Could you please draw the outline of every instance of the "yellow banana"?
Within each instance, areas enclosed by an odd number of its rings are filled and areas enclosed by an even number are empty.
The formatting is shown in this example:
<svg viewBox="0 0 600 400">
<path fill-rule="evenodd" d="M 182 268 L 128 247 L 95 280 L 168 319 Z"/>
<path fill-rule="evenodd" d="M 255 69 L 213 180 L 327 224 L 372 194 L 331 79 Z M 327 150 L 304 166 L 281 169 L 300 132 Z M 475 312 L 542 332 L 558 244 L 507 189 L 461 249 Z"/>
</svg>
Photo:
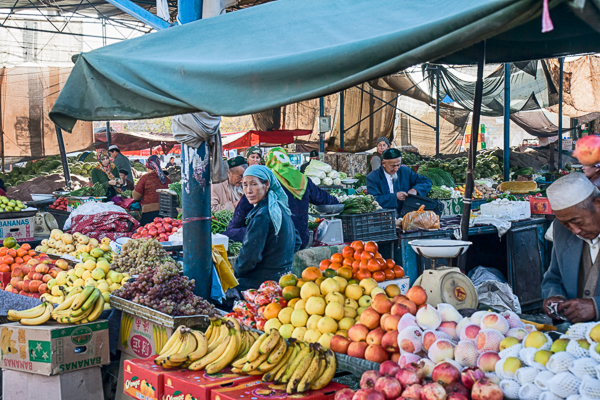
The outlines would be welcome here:
<svg viewBox="0 0 600 400">
<path fill-rule="evenodd" d="M 253 331 L 249 331 L 250 335 L 254 338 L 254 342 L 255 341 L 259 339 L 259 337 L 258 333 L 257 333 Z"/>
<path fill-rule="evenodd" d="M 277 364 L 286 352 L 287 350 L 287 344 L 284 338 L 280 336 L 277 344 L 274 348 L 269 354 L 269 356 L 267 360 L 268 363 L 273 365 Z"/>
<path fill-rule="evenodd" d="M 188 360 L 188 355 L 195 350 L 197 346 L 197 342 L 194 335 L 187 332 L 183 337 L 183 343 L 181 348 L 179 352 L 175 354 L 168 356 L 167 360 L 171 363 L 180 364 Z"/>
<path fill-rule="evenodd" d="M 35 318 L 22 318 L 19 322 L 23 325 L 27 325 L 31 326 L 36 325 L 40 325 L 46 322 L 50 319 L 52 310 L 53 310 L 53 306 L 51 302 L 47 302 L 44 310 L 43 314 Z"/>
<path fill-rule="evenodd" d="M 211 335 L 211 337 L 208 343 L 209 345 L 209 349 L 212 347 L 216 340 L 220 338 L 222 339 L 223 332 L 222 327 L 222 321 L 219 319 L 214 319 L 216 320 L 211 320 L 211 324 L 213 324 L 213 329 Z"/>
<path fill-rule="evenodd" d="M 287 347 L 287 349 L 283 356 L 280 360 L 274 367 L 274 368 L 269 371 L 262 378 L 263 382 L 272 382 L 279 371 L 286 366 L 288 362 L 294 351 L 295 346 L 291 345 Z"/>
<path fill-rule="evenodd" d="M 101 296 L 101 291 L 98 289 L 94 289 L 92 293 L 81 307 L 81 309 L 85 311 L 93 306 L 98 298 L 99 297 Z"/>
<path fill-rule="evenodd" d="M 223 325 L 220 325 L 219 330 L 214 334 L 217 334 L 212 344 L 209 344 L 208 351 L 208 353 L 210 353 L 220 346 L 220 345 L 229 335 L 228 336 L 228 331 L 224 323 Z"/>
<path fill-rule="evenodd" d="M 259 365 L 266 361 L 267 357 L 268 359 L 268 354 L 263 354 L 265 355 L 260 355 L 258 358 L 251 362 L 249 361 L 248 360 L 242 369 L 245 373 L 249 373 L 250 372 L 258 369 Z"/>
<path fill-rule="evenodd" d="M 246 364 L 247 360 L 246 356 L 245 356 L 233 361 L 231 365 L 232 365 L 232 367 L 241 369 Z"/>
<path fill-rule="evenodd" d="M 197 344 L 196 349 L 188 355 L 188 359 L 192 362 L 198 360 L 206 355 L 208 349 L 208 345 L 207 340 L 204 334 L 200 331 L 192 330 L 192 334 L 193 334 L 196 340 Z"/>
<path fill-rule="evenodd" d="M 186 327 L 182 325 L 175 329 L 173 333 L 169 339 L 168 339 L 160 353 L 161 356 L 169 352 L 172 348 L 178 341 L 181 334 L 182 330 L 186 328 Z"/>
<path fill-rule="evenodd" d="M 241 335 L 240 331 L 239 331 L 234 328 L 230 328 L 231 338 L 228 346 L 220 357 L 216 360 L 210 364 L 206 366 L 205 371 L 209 374 L 214 374 L 219 372 L 228 366 L 234 359 L 238 351 Z M 233 326 L 234 324 L 229 325 Z"/>
<path fill-rule="evenodd" d="M 289 394 L 293 394 L 296 390 L 296 388 L 300 381 L 307 371 L 317 353 L 311 349 L 309 353 L 304 356 L 295 369 L 288 382 L 286 392 Z"/>
<path fill-rule="evenodd" d="M 323 388 L 329 384 L 333 378 L 335 374 L 337 366 L 337 363 L 335 355 L 332 350 L 329 349 L 324 352 L 325 359 L 328 364 L 322 374 L 318 375 L 315 381 L 311 385 L 311 390 L 319 390 Z"/>
<path fill-rule="evenodd" d="M 74 295 L 76 295 L 82 292 L 83 291 L 83 287 L 81 285 L 70 290 L 66 296 L 66 299 L 68 299 L 72 297 L 77 297 Z"/>
<path fill-rule="evenodd" d="M 214 327 L 213 322 L 212 320 L 209 326 L 204 334 L 208 342 L 209 341 L 210 341 L 212 333 L 214 332 Z"/>
<path fill-rule="evenodd" d="M 243 374 L 242 369 L 235 367 L 234 366 L 231 370 L 233 373 L 238 374 Z"/>
<path fill-rule="evenodd" d="M 248 353 L 247 358 L 248 362 L 251 362 L 257 359 L 260 355 L 260 348 L 263 342 L 264 342 L 268 335 L 264 333 L 256 340 L 250 349 Z"/>
<path fill-rule="evenodd" d="M 69 309 L 76 298 L 75 296 L 71 296 L 73 297 L 69 297 L 64 301 L 57 306 L 54 310 L 56 312 Z"/>
<path fill-rule="evenodd" d="M 316 381 L 316 377 L 322 376 L 324 372 L 327 367 L 327 362 L 325 356 L 323 352 L 321 352 L 321 357 L 322 355 L 319 365 L 319 369 L 315 378 Z"/>
<path fill-rule="evenodd" d="M 18 321 L 23 318 L 36 318 L 40 316 L 45 313 L 46 307 L 47 302 L 43 302 L 43 303 L 37 306 L 30 309 L 21 311 L 9 310 L 7 311 L 7 315 L 15 321 Z"/>
<path fill-rule="evenodd" d="M 105 302 L 104 296 L 100 296 L 96 301 L 94 307 L 89 315 L 84 319 L 79 322 L 80 323 L 85 323 L 92 322 L 98 319 L 103 311 Z"/>
<path fill-rule="evenodd" d="M 82 306 L 89 296 L 93 293 L 96 288 L 93 286 L 85 286 L 83 290 L 77 296 L 71 307 L 73 311 L 77 310 Z"/>
<path fill-rule="evenodd" d="M 221 343 L 214 351 L 207 354 L 202 358 L 196 361 L 189 366 L 188 369 L 193 370 L 201 370 L 211 363 L 218 359 L 223 353 L 227 347 L 231 339 L 231 336 L 227 336 Z"/>
<path fill-rule="evenodd" d="M 93 309 L 88 309 L 88 310 L 84 312 L 80 315 L 76 317 L 67 316 L 58 318 L 56 322 L 63 323 L 70 323 L 72 324 L 77 323 L 87 318 L 91 313 Z"/>
<path fill-rule="evenodd" d="M 321 363 L 325 363 L 324 355 L 320 352 L 316 351 L 314 356 L 307 370 L 301 378 L 299 382 L 295 387 L 296 391 L 299 393 L 303 393 L 309 390 L 312 383 L 316 378 L 320 367 Z"/>
<path fill-rule="evenodd" d="M 289 357 L 285 365 L 277 372 L 273 378 L 273 381 L 277 384 L 278 384 L 282 383 L 282 379 L 287 369 L 287 367 L 293 363 L 295 359 L 298 355 L 301 350 L 300 346 L 296 342 L 292 342 L 289 347 L 292 347 L 292 353 Z"/>
<path fill-rule="evenodd" d="M 160 365 L 162 365 L 162 363 L 167 361 L 168 357 L 171 355 L 176 354 L 180 351 L 183 344 L 182 336 L 180 335 L 177 340 L 170 349 L 169 352 L 165 353 L 161 355 L 155 359 L 155 364 Z"/>
<path fill-rule="evenodd" d="M 297 367 L 304 357 L 311 353 L 311 348 L 307 346 L 300 350 L 295 358 L 290 362 L 286 368 L 285 372 L 282 376 L 279 383 L 288 383 L 294 372 Z"/>
<path fill-rule="evenodd" d="M 276 329 L 271 329 L 271 331 L 268 336 L 262 343 L 259 349 L 260 354 L 269 354 L 275 347 L 278 343 L 281 336 L 278 330 Z"/>
</svg>

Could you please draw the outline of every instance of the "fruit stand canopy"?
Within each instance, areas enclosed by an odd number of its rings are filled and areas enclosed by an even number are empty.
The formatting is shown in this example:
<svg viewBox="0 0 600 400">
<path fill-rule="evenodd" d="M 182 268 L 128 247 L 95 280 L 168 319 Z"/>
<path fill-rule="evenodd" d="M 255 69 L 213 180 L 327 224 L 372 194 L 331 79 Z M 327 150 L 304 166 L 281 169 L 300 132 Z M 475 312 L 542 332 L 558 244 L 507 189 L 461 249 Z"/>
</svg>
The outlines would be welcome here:
<svg viewBox="0 0 600 400">
<path fill-rule="evenodd" d="M 312 131 L 308 130 L 285 130 L 263 131 L 250 130 L 246 132 L 235 132 L 222 134 L 222 138 L 223 150 L 230 150 L 242 148 L 246 148 L 251 146 L 258 145 L 266 147 L 271 147 L 293 143 L 295 136 L 309 135 Z"/>
<path fill-rule="evenodd" d="M 541 34 L 543 0 L 457 0 L 453 1 L 415 0 L 281 0 L 271 3 L 186 24 L 108 46 L 81 55 L 49 116 L 59 126 L 70 132 L 77 119 L 90 120 L 140 119 L 188 113 L 202 110 L 225 116 L 245 115 L 333 93 L 369 80 L 387 75 L 426 61 L 445 63 L 474 64 L 477 56 L 476 44 L 487 39 L 487 62 L 510 62 L 600 51 L 600 0 L 548 1 L 554 30 Z"/>
</svg>

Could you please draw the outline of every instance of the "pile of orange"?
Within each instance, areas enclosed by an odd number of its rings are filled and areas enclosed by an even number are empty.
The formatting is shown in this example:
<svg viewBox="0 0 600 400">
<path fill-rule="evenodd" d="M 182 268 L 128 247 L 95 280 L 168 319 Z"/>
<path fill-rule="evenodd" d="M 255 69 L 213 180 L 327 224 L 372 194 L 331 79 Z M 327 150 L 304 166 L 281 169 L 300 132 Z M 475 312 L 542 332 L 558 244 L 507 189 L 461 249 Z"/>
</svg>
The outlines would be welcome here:
<svg viewBox="0 0 600 400">
<path fill-rule="evenodd" d="M 400 278 L 404 277 L 404 269 L 398 265 L 391 259 L 385 260 L 378 251 L 378 245 L 374 242 L 370 241 L 365 243 L 361 241 L 354 241 L 351 245 L 344 248 L 341 253 L 334 253 L 329 260 L 323 260 L 318 267 L 322 271 L 329 269 L 336 271 L 339 276 L 350 277 L 359 280 L 368 278 L 372 278 L 379 282 Z"/>
<path fill-rule="evenodd" d="M 10 272 L 25 265 L 37 255 L 36 250 L 32 250 L 30 244 L 24 243 L 17 249 L 4 247 L 0 247 L 0 273 L 6 272 Z M 40 262 L 36 262 L 35 265 L 36 265 Z"/>
</svg>

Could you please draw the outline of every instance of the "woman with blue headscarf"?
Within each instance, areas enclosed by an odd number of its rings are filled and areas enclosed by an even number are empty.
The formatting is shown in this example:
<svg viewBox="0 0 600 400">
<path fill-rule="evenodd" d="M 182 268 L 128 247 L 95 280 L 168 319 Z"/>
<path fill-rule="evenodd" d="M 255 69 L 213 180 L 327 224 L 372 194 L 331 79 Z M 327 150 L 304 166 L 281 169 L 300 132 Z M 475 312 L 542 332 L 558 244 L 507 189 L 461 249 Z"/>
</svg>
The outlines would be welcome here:
<svg viewBox="0 0 600 400">
<path fill-rule="evenodd" d="M 252 288 L 258 288 L 263 281 L 270 280 L 277 280 L 281 275 L 290 271 L 292 267 L 293 254 L 300 248 L 301 241 L 293 223 L 288 205 L 288 198 L 274 174 L 266 166 L 253 165 L 244 172 L 242 185 L 244 193 L 248 201 L 253 207 L 247 217 L 247 228 L 240 253 L 234 265 L 235 274 L 240 284 L 239 290 L 243 291 Z"/>
</svg>

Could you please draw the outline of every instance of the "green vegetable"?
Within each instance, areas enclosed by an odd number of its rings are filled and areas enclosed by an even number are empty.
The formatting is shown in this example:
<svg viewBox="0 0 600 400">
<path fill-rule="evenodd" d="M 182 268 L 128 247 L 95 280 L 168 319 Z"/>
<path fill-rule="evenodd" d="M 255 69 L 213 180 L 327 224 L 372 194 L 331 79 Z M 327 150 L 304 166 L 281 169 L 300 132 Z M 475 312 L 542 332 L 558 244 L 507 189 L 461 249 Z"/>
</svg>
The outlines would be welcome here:
<svg viewBox="0 0 600 400">
<path fill-rule="evenodd" d="M 354 178 L 359 180 L 353 185 L 354 189 L 357 189 L 361 187 L 362 186 L 366 186 L 367 182 L 367 178 L 366 175 L 359 174 L 356 174 L 355 173 Z"/>
<path fill-rule="evenodd" d="M 214 234 L 221 233 L 225 231 L 227 227 L 233 216 L 233 211 L 227 210 L 223 210 L 215 212 L 211 212 L 212 219 L 211 222 L 211 232 Z"/>
<path fill-rule="evenodd" d="M 98 197 L 102 197 L 106 195 L 106 191 L 104 187 L 100 183 L 96 183 L 91 188 L 86 186 L 79 189 L 71 192 L 69 195 L 73 197 L 84 197 L 89 196 Z"/>
<path fill-rule="evenodd" d="M 240 252 L 242 247 L 242 243 L 240 242 L 230 241 L 228 245 L 228 249 L 227 252 L 228 256 L 232 257 L 236 257 L 238 256 Z"/>
<path fill-rule="evenodd" d="M 455 183 L 450 174 L 443 170 L 439 168 L 423 167 L 423 166 L 419 168 L 417 173 L 428 178 L 432 181 L 433 186 L 441 186 L 454 187 Z"/>
<path fill-rule="evenodd" d="M 349 196 L 349 198 L 343 202 L 344 206 L 344 209 L 341 214 L 357 214 L 368 213 L 377 211 L 378 204 L 372 195 L 357 195 L 353 196 Z"/>
<path fill-rule="evenodd" d="M 443 189 L 442 188 L 437 186 L 433 186 L 427 196 L 428 197 L 432 199 L 450 199 L 452 194 L 451 191 Z"/>
<path fill-rule="evenodd" d="M 168 188 L 171 190 L 175 191 L 177 194 L 177 198 L 178 204 L 182 205 L 182 187 L 181 182 L 177 182 L 169 184 Z"/>
</svg>

